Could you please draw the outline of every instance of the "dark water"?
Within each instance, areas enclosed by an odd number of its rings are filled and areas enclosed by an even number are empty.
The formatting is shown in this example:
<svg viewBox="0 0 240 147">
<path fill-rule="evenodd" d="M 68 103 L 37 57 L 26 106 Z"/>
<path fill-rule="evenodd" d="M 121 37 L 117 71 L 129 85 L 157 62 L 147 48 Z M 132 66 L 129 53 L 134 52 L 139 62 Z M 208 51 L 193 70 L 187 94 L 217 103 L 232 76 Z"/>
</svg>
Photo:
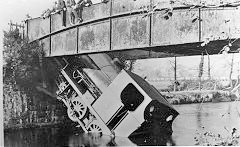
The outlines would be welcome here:
<svg viewBox="0 0 240 147">
<path fill-rule="evenodd" d="M 132 139 L 124 138 L 119 137 L 113 138 L 109 136 L 101 136 L 94 134 L 83 134 L 79 131 L 77 129 L 73 130 L 66 128 L 55 128 L 33 129 L 28 129 L 19 131 L 11 132 L 6 132 L 5 135 L 4 142 L 6 147 L 45 147 L 66 146 L 73 147 L 96 146 L 125 146 L 148 145 L 195 145 L 194 137 L 196 136 L 196 130 L 203 130 L 203 126 L 206 131 L 210 131 L 214 133 L 219 133 L 224 136 L 228 134 L 227 130 L 231 130 L 232 128 L 236 128 L 240 131 L 240 117 L 238 111 L 240 112 L 240 102 L 225 102 L 223 103 L 216 103 L 196 104 L 176 105 L 174 106 L 180 114 L 175 120 L 173 124 L 173 132 L 172 136 L 163 136 L 163 135 L 140 138 L 136 138 Z"/>
</svg>

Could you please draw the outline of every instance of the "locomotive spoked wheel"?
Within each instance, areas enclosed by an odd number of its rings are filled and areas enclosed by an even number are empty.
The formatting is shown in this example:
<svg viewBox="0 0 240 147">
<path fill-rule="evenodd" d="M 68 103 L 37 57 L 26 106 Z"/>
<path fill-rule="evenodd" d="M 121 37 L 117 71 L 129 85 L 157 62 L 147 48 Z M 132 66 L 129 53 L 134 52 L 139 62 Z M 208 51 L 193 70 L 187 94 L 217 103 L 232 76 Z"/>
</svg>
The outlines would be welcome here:
<svg viewBox="0 0 240 147">
<path fill-rule="evenodd" d="M 67 111 L 68 116 L 72 121 L 77 122 L 78 120 L 78 119 L 75 112 L 73 112 L 75 111 L 70 108 L 68 108 Z"/>
<path fill-rule="evenodd" d="M 96 120 L 95 120 L 90 124 L 88 125 L 87 129 L 89 133 L 97 133 L 101 134 L 102 133 L 102 129 L 101 128 Z"/>
<path fill-rule="evenodd" d="M 86 114 L 88 109 L 86 105 L 81 101 L 79 97 L 76 97 L 72 99 L 71 102 L 73 105 L 74 109 L 77 114 L 77 117 L 80 119 L 82 119 L 85 115 Z"/>
</svg>

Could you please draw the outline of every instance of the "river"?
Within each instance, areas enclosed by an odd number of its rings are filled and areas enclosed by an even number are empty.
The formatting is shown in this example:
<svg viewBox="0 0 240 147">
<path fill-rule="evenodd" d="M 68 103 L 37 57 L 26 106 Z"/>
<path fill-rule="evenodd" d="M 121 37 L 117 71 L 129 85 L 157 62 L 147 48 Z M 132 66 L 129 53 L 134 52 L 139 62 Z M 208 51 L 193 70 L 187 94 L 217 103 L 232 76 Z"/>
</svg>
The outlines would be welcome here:
<svg viewBox="0 0 240 147">
<path fill-rule="evenodd" d="M 72 130 L 67 128 L 52 128 L 30 129 L 26 129 L 19 131 L 9 132 L 5 132 L 4 143 L 6 147 L 52 147 L 59 146 L 72 147 L 95 146 L 125 146 L 148 145 L 182 145 L 195 145 L 195 141 L 194 139 L 197 135 L 197 131 L 208 131 L 225 136 L 229 134 L 233 128 L 235 128 L 240 131 L 240 101 L 238 102 L 231 102 L 211 103 L 195 104 L 173 105 L 180 114 L 174 121 L 173 126 L 173 135 L 169 138 L 164 138 L 164 139 L 160 136 L 150 139 L 143 138 L 131 139 L 118 137 L 114 138 L 107 136 L 100 136 L 88 134 L 83 134 L 76 129 Z"/>
</svg>

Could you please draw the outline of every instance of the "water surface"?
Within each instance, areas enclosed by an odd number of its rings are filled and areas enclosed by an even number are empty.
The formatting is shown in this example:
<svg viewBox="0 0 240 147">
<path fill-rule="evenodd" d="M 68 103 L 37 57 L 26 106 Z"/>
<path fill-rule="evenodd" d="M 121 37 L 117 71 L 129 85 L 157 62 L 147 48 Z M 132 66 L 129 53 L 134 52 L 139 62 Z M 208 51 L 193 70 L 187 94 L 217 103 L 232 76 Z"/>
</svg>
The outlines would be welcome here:
<svg viewBox="0 0 240 147">
<path fill-rule="evenodd" d="M 81 133 L 78 129 L 62 128 L 51 128 L 31 129 L 27 129 L 19 131 L 9 132 L 5 132 L 5 136 L 4 141 L 6 147 L 53 147 L 58 146 L 73 147 L 96 146 L 125 146 L 148 145 L 195 145 L 194 137 L 196 137 L 196 131 L 206 130 L 224 136 L 228 135 L 230 130 L 233 128 L 235 128 L 240 131 L 240 102 L 224 102 L 220 103 L 211 103 L 195 104 L 173 105 L 180 114 L 175 120 L 173 124 L 173 132 L 172 136 L 164 136 L 159 134 L 159 136 L 146 136 L 141 138 L 137 138 L 131 139 L 119 137 L 101 136 L 94 134 L 87 134 Z"/>
</svg>

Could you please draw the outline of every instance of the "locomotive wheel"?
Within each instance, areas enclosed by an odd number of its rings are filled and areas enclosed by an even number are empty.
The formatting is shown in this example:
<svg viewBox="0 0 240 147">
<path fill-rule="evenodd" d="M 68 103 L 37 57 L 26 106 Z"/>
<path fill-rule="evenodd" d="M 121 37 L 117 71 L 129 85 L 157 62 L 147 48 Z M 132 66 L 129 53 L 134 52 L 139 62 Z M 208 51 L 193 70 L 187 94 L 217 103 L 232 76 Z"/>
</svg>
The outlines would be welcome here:
<svg viewBox="0 0 240 147">
<path fill-rule="evenodd" d="M 97 120 L 94 120 L 93 122 L 88 125 L 87 129 L 89 133 L 102 133 L 102 130 L 100 126 L 99 125 Z"/>
<path fill-rule="evenodd" d="M 79 97 L 76 97 L 72 100 L 71 101 L 74 107 L 74 109 L 78 115 L 76 116 L 80 119 L 82 119 L 85 115 L 86 114 L 88 109 L 86 105 L 81 101 Z"/>
<path fill-rule="evenodd" d="M 77 122 L 78 120 L 78 119 L 75 112 L 73 112 L 75 111 L 70 108 L 68 108 L 67 111 L 68 116 L 72 121 Z"/>
</svg>

